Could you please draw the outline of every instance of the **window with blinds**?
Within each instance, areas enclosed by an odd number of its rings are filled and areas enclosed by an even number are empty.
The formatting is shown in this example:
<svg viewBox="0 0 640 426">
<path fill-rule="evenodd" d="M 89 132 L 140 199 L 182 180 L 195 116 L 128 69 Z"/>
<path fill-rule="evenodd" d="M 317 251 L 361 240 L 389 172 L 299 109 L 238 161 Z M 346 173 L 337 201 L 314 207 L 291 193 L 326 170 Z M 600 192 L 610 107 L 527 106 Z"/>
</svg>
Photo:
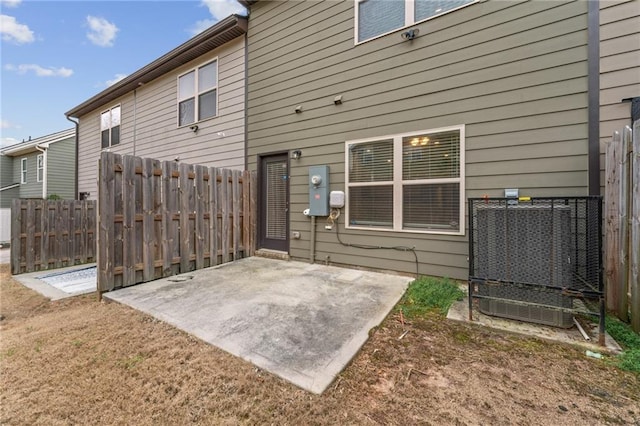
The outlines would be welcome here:
<svg viewBox="0 0 640 426">
<path fill-rule="evenodd" d="M 346 142 L 348 208 L 347 213 L 348 226 L 356 228 L 384 229 L 398 231 L 447 233 L 460 234 L 464 233 L 464 125 L 449 128 L 399 135 L 377 139 Z"/>
<path fill-rule="evenodd" d="M 355 4 L 356 10 L 356 27 L 357 43 L 362 42 L 391 32 L 453 11 L 470 4 L 475 3 L 480 0 L 356 0 Z"/>
</svg>

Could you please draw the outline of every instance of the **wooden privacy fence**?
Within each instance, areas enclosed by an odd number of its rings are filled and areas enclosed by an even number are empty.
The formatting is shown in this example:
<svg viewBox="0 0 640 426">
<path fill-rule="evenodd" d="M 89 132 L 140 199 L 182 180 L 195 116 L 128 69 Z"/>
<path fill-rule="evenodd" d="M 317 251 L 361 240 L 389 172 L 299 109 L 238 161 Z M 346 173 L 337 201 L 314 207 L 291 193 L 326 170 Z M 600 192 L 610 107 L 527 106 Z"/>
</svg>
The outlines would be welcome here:
<svg viewBox="0 0 640 426">
<path fill-rule="evenodd" d="M 98 293 L 135 284 L 212 266 L 253 255 L 256 241 L 256 173 L 172 162 L 167 162 L 106 152 L 101 155 L 99 167 L 98 238 Z"/>
<path fill-rule="evenodd" d="M 13 199 L 11 214 L 12 219 L 11 240 L 11 271 L 13 275 L 22 273 L 53 269 L 87 263 L 95 262 L 96 201 L 58 200 Z"/>
<path fill-rule="evenodd" d="M 634 122 L 633 130 L 628 126 L 621 132 L 614 132 L 612 141 L 606 147 L 605 225 L 605 239 L 604 260 L 607 292 L 606 297 L 608 309 L 625 322 L 630 322 L 634 331 L 640 332 L 640 161 L 640 119 Z"/>
</svg>

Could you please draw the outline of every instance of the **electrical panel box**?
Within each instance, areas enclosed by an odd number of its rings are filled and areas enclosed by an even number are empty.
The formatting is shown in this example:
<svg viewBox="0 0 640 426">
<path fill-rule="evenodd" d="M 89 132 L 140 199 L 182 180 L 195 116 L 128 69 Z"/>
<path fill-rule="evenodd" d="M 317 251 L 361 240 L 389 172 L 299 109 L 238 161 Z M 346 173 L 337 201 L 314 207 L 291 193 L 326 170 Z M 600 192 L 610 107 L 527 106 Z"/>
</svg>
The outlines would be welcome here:
<svg viewBox="0 0 640 426">
<path fill-rule="evenodd" d="M 323 165 L 321 166 L 313 166 L 309 168 L 309 200 L 310 216 L 329 216 L 329 166 Z"/>
<path fill-rule="evenodd" d="M 330 194 L 329 200 L 329 204 L 331 208 L 340 208 L 344 207 L 345 203 L 345 193 L 342 191 L 331 191 Z"/>
</svg>

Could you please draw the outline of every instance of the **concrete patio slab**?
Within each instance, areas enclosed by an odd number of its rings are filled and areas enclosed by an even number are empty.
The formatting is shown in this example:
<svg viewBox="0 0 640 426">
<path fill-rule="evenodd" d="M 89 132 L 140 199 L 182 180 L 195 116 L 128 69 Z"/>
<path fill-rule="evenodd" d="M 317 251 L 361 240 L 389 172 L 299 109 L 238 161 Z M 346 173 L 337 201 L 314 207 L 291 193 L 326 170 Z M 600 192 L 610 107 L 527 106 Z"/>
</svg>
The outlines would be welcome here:
<svg viewBox="0 0 640 426">
<path fill-rule="evenodd" d="M 365 343 L 370 329 L 380 324 L 403 294 L 411 278 L 402 276 L 311 264 L 252 257 L 235 262 L 126 288 L 104 294 L 104 298 L 131 306 L 175 326 L 316 394 L 322 393 Z"/>
</svg>

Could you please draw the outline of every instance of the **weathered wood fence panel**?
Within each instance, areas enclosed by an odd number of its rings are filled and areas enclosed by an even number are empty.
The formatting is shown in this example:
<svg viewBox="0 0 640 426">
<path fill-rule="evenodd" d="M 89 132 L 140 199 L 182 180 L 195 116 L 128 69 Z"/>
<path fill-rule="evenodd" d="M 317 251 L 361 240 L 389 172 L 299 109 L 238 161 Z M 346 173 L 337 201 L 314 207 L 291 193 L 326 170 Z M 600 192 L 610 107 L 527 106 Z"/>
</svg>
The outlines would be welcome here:
<svg viewBox="0 0 640 426">
<path fill-rule="evenodd" d="M 96 262 L 96 202 L 89 200 L 56 200 L 14 199 L 12 204 L 11 257 L 11 270 L 13 275 L 18 274 L 53 269 L 87 263 Z"/>
<path fill-rule="evenodd" d="M 607 308 L 623 321 L 630 322 L 635 332 L 640 332 L 640 285 L 639 281 L 640 245 L 640 119 L 634 123 L 633 131 L 628 125 L 620 132 L 614 132 L 613 139 L 606 149 L 605 224 L 605 246 L 604 250 L 607 293 Z"/>
<path fill-rule="evenodd" d="M 143 282 L 213 266 L 253 255 L 256 241 L 256 173 L 172 162 L 166 162 L 105 152 L 101 155 L 99 176 L 98 231 L 98 291 L 103 292 Z"/>
</svg>

